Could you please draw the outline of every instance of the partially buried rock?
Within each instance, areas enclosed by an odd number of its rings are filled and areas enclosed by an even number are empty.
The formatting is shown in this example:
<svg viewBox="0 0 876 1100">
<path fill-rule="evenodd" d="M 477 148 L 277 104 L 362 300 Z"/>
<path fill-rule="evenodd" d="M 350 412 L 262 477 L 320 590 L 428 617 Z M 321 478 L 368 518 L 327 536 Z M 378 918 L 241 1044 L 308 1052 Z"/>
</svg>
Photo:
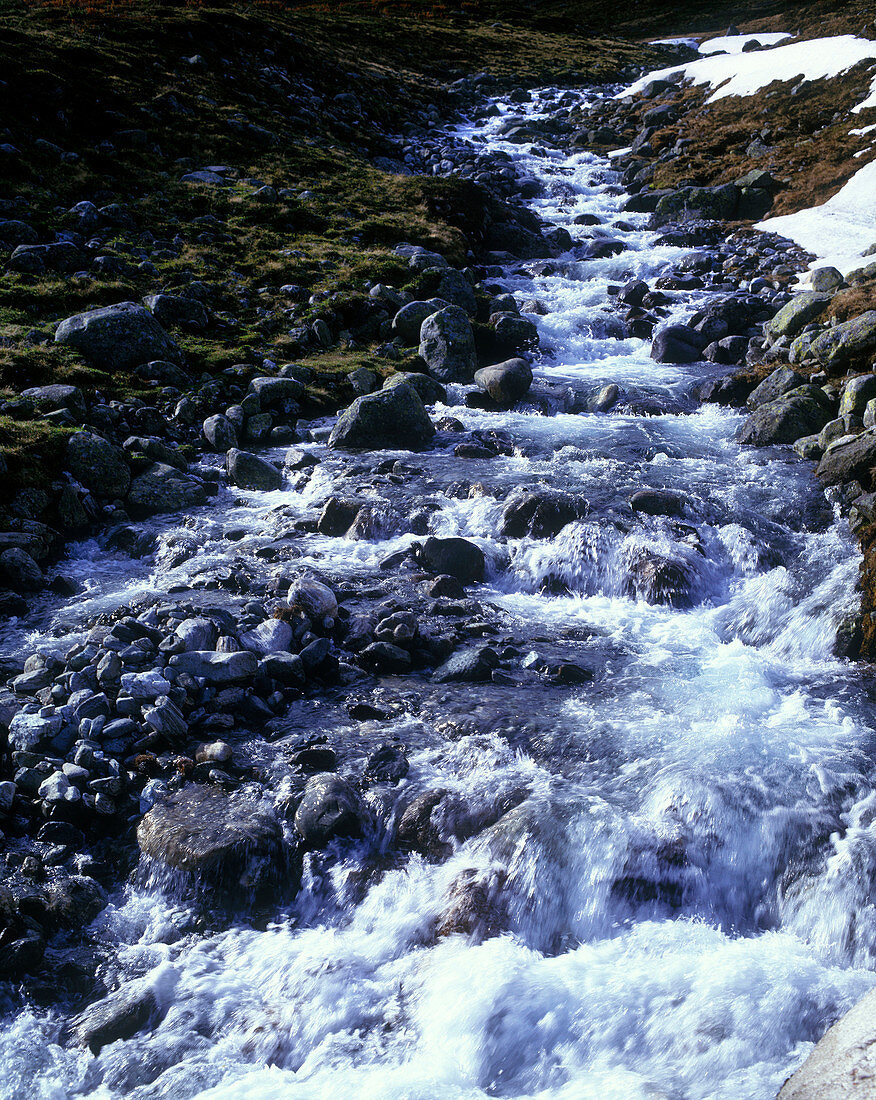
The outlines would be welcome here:
<svg viewBox="0 0 876 1100">
<path fill-rule="evenodd" d="M 138 845 L 143 853 L 158 862 L 191 875 L 197 887 L 208 887 L 233 896 L 245 895 L 279 881 L 284 871 L 283 845 L 280 825 L 272 809 L 247 790 L 229 795 L 215 788 L 190 785 L 154 805 L 140 822 L 137 832 Z"/>
<path fill-rule="evenodd" d="M 295 828 L 307 848 L 319 850 L 335 838 L 357 838 L 363 835 L 365 812 L 360 797 L 353 787 L 345 779 L 331 773 L 324 773 L 313 776 L 308 782 L 302 800 L 297 809 L 294 820 Z"/>
<path fill-rule="evenodd" d="M 476 370 L 474 377 L 479 387 L 483 390 L 501 407 L 510 407 L 527 393 L 532 383 L 533 377 L 531 368 L 525 359 L 515 358 Z"/>
<path fill-rule="evenodd" d="M 679 494 L 665 489 L 640 489 L 630 498 L 630 505 L 634 511 L 656 516 L 681 516 L 683 512 L 683 501 Z"/>
<path fill-rule="evenodd" d="M 416 390 L 409 384 L 398 384 L 377 392 L 357 398 L 350 407 L 341 414 L 329 438 L 329 447 L 343 449 L 364 449 L 396 447 L 410 449 L 420 449 L 431 443 L 435 429 Z"/>
<path fill-rule="evenodd" d="M 149 361 L 159 359 L 181 362 L 182 354 L 179 348 L 149 311 L 142 306 L 132 302 L 124 302 L 71 316 L 62 321 L 55 332 L 55 342 L 70 347 L 79 352 L 94 366 L 108 370 L 127 370 Z"/>
<path fill-rule="evenodd" d="M 271 491 L 281 488 L 283 479 L 280 471 L 270 463 L 249 452 L 231 448 L 226 455 L 226 469 L 229 480 L 240 488 L 251 490 Z"/>
<path fill-rule="evenodd" d="M 483 646 L 460 651 L 454 654 L 435 671 L 432 678 L 436 683 L 461 682 L 485 682 L 491 679 L 493 670 L 499 663 L 497 654 L 490 647 Z"/>
</svg>

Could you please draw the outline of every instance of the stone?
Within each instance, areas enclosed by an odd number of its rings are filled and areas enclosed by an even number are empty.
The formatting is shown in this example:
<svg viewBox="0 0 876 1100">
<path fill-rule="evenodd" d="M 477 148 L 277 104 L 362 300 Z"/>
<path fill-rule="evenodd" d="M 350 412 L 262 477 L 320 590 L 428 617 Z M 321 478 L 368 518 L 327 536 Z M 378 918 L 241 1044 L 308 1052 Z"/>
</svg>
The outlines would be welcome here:
<svg viewBox="0 0 876 1100">
<path fill-rule="evenodd" d="M 399 384 L 359 398 L 338 418 L 329 438 L 329 447 L 341 449 L 372 449 L 391 448 L 422 449 L 432 441 L 435 429 L 416 390 L 409 384 Z"/>
<path fill-rule="evenodd" d="M 101 498 L 110 499 L 120 499 L 125 497 L 131 485 L 131 473 L 122 450 L 98 435 L 90 432 L 79 432 L 69 438 L 66 451 L 66 467 L 78 482 Z"/>
<path fill-rule="evenodd" d="M 869 429 L 852 439 L 834 446 L 823 456 L 816 470 L 816 476 L 824 487 L 854 480 L 867 480 L 870 471 L 876 464 L 876 430 Z"/>
<path fill-rule="evenodd" d="M 202 429 L 204 437 L 213 452 L 224 453 L 233 448 L 237 448 L 238 442 L 237 432 L 232 422 L 225 415 L 216 414 L 205 419 Z"/>
<path fill-rule="evenodd" d="M 849 379 L 843 387 L 839 408 L 839 416 L 855 415 L 863 417 L 869 401 L 876 398 L 876 374 L 865 374 Z"/>
<path fill-rule="evenodd" d="M 230 795 L 210 786 L 190 785 L 154 804 L 138 825 L 137 838 L 141 853 L 160 863 L 191 875 L 197 889 L 206 887 L 222 896 L 244 897 L 282 880 L 285 863 L 280 825 L 271 807 L 262 799 L 245 789 Z"/>
<path fill-rule="evenodd" d="M 534 322 L 517 314 L 503 313 L 492 319 L 495 346 L 498 353 L 511 357 L 526 351 L 531 351 L 537 348 L 539 343 L 538 329 Z"/>
<path fill-rule="evenodd" d="M 231 448 L 226 455 L 226 469 L 229 480 L 235 485 L 243 489 L 265 491 L 272 491 L 282 488 L 283 479 L 281 472 L 270 463 L 249 452 Z"/>
<path fill-rule="evenodd" d="M 212 620 L 201 617 L 184 619 L 177 627 L 175 633 L 177 637 L 181 639 L 187 651 L 200 650 L 212 650 L 215 646 L 218 636 L 218 628 Z"/>
<path fill-rule="evenodd" d="M 375 392 L 380 386 L 380 380 L 378 375 L 373 371 L 366 367 L 361 367 L 352 371 L 347 375 L 347 379 L 356 395 L 361 396 Z"/>
<path fill-rule="evenodd" d="M 363 835 L 365 812 L 360 797 L 353 787 L 345 779 L 331 773 L 321 773 L 311 777 L 307 783 L 302 800 L 295 814 L 294 825 L 306 848 L 322 849 L 332 840 L 338 838 L 357 838 Z"/>
<path fill-rule="evenodd" d="M 255 654 L 247 650 L 240 650 L 233 652 L 199 651 L 191 651 L 171 656 L 169 664 L 179 672 L 184 672 L 195 677 L 202 678 L 212 684 L 222 684 L 242 682 L 249 680 L 255 675 L 258 667 L 258 661 Z"/>
<path fill-rule="evenodd" d="M 876 350 L 876 310 L 870 310 L 853 319 L 837 325 L 816 337 L 810 345 L 810 351 L 826 369 L 842 367 L 849 362 Z"/>
<path fill-rule="evenodd" d="M 739 198 L 739 188 L 733 183 L 710 187 L 687 186 L 673 190 L 661 197 L 656 204 L 655 224 L 676 223 L 704 220 L 728 220 L 734 215 Z"/>
<path fill-rule="evenodd" d="M 546 538 L 554 536 L 567 524 L 584 518 L 589 513 L 589 503 L 584 497 L 576 497 L 558 490 L 521 488 L 514 491 L 505 503 L 500 531 L 504 535 L 516 538 L 530 535 L 536 538 Z"/>
<path fill-rule="evenodd" d="M 822 391 L 817 387 L 806 385 L 798 388 L 771 402 L 758 406 L 736 434 L 736 441 L 742 444 L 761 446 L 785 443 L 792 443 L 801 438 L 821 431 L 832 418 L 833 413 Z"/>
<path fill-rule="evenodd" d="M 134 302 L 124 302 L 71 316 L 61 322 L 55 332 L 55 342 L 74 349 L 93 365 L 104 370 L 129 370 L 150 360 L 165 359 L 180 363 L 182 354 L 179 348 L 149 311 Z"/>
<path fill-rule="evenodd" d="M 0 782 L 0 813 L 8 813 L 12 808 L 17 790 L 16 785 L 13 781 L 8 780 Z"/>
<path fill-rule="evenodd" d="M 533 375 L 530 365 L 525 359 L 514 358 L 509 360 L 479 369 L 475 373 L 474 378 L 479 387 L 487 393 L 498 406 L 508 409 L 527 393 L 532 383 Z"/>
<path fill-rule="evenodd" d="M 836 267 L 830 266 L 826 266 L 815 269 L 812 273 L 810 279 L 810 283 L 814 291 L 823 293 L 826 292 L 831 292 L 839 288 L 844 283 L 844 278 L 842 274 Z"/>
<path fill-rule="evenodd" d="M 450 305 L 462 308 L 468 315 L 473 317 L 477 311 L 477 302 L 473 288 L 463 273 L 453 268 L 449 268 L 443 271 L 435 290 L 435 297 L 446 302 Z"/>
<path fill-rule="evenodd" d="M 698 362 L 702 357 L 702 353 L 709 342 L 707 337 L 684 325 L 677 324 L 666 327 L 655 334 L 652 343 L 650 355 L 656 362 L 680 364 Z"/>
<path fill-rule="evenodd" d="M 371 781 L 380 782 L 397 783 L 407 775 L 410 767 L 404 746 L 389 743 L 381 745 L 369 755 L 365 765 L 365 774 Z"/>
<path fill-rule="evenodd" d="M 411 670 L 411 656 L 406 650 L 390 642 L 380 640 L 370 644 L 361 651 L 360 656 L 363 663 L 368 667 L 379 673 L 401 673 Z"/>
<path fill-rule="evenodd" d="M 133 479 L 127 497 L 127 504 L 132 516 L 141 517 L 193 508 L 205 504 L 207 497 L 204 486 L 175 467 L 156 461 L 142 473 Z"/>
<path fill-rule="evenodd" d="M 143 718 L 148 727 L 171 743 L 178 742 L 188 735 L 188 726 L 182 713 L 176 705 L 168 698 L 164 697 L 159 699 L 154 707 L 144 709 Z"/>
<path fill-rule="evenodd" d="M 140 673 L 123 673 L 120 678 L 122 691 L 135 699 L 153 701 L 158 697 L 168 695 L 172 685 L 161 673 L 157 668 Z"/>
<path fill-rule="evenodd" d="M 452 576 L 465 585 L 484 580 L 486 564 L 483 552 L 476 544 L 460 537 L 442 538 L 429 537 L 423 543 L 415 544 L 414 553 L 416 561 L 433 573 Z"/>
<path fill-rule="evenodd" d="M 81 389 L 77 386 L 62 384 L 55 384 L 31 388 L 22 391 L 21 396 L 30 401 L 37 410 L 43 414 L 61 410 L 68 410 L 75 417 L 81 420 L 86 415 L 86 405 L 84 396 Z"/>
<path fill-rule="evenodd" d="M 326 621 L 333 622 L 337 616 L 338 608 L 337 598 L 331 588 L 316 579 L 306 577 L 295 581 L 290 585 L 287 596 L 289 607 L 303 612 L 314 624 L 323 625 Z"/>
<path fill-rule="evenodd" d="M 748 408 L 754 410 L 760 406 L 776 400 L 791 391 L 807 383 L 807 378 L 789 367 L 780 367 L 764 379 L 749 395 L 746 402 Z"/>
<path fill-rule="evenodd" d="M 434 671 L 432 678 L 436 683 L 459 682 L 485 682 L 491 679 L 493 670 L 498 664 L 498 657 L 492 649 L 484 646 L 462 650 L 452 655 Z"/>
<path fill-rule="evenodd" d="M 203 305 L 195 299 L 174 295 L 157 293 L 143 299 L 144 304 L 162 326 L 183 328 L 192 331 L 205 331 L 209 325 L 209 316 Z"/>
<path fill-rule="evenodd" d="M 474 337 L 468 315 L 460 307 L 452 305 L 431 315 L 424 320 L 421 327 L 419 353 L 427 365 L 430 374 L 442 382 L 471 381 L 477 368 Z"/>
<path fill-rule="evenodd" d="M 271 409 L 286 405 L 293 405 L 297 413 L 297 400 L 305 394 L 305 387 L 302 382 L 292 377 L 278 377 L 266 376 L 253 378 L 249 385 L 248 392 L 257 396 L 262 410 Z"/>
<path fill-rule="evenodd" d="M 831 296 L 815 291 L 797 294 L 778 311 L 764 326 L 765 335 L 777 339 L 783 336 L 796 337 L 804 327 L 825 312 Z"/>
<path fill-rule="evenodd" d="M 403 384 L 410 385 L 419 395 L 424 404 L 447 403 L 447 393 L 445 387 L 430 375 L 411 372 L 399 372 L 387 378 L 382 389 L 388 389 Z"/>
<path fill-rule="evenodd" d="M 392 322 L 393 333 L 407 346 L 418 345 L 420 341 L 421 327 L 426 318 L 449 306 L 450 302 L 434 298 L 426 301 L 414 301 L 402 306 L 395 315 Z"/>
<path fill-rule="evenodd" d="M 34 559 L 24 550 L 18 547 L 13 547 L 0 552 L 0 577 L 4 583 L 16 591 L 21 592 L 34 592 L 39 591 L 43 588 L 45 581 L 42 571 Z"/>
<path fill-rule="evenodd" d="M 787 1080 L 778 1095 L 777 1100 L 874 1100 L 876 1096 L 876 1036 L 874 1032 L 874 1019 L 876 1015 L 876 990 L 871 990 L 827 1031 L 811 1051 L 800 1069 Z"/>
<path fill-rule="evenodd" d="M 240 635 L 240 642 L 244 648 L 261 655 L 283 652 L 288 652 L 291 646 L 293 638 L 293 629 L 289 624 L 279 619 L 267 619 L 251 630 Z"/>
<path fill-rule="evenodd" d="M 41 746 L 48 742 L 58 734 L 62 727 L 62 718 L 58 715 L 43 716 L 22 711 L 15 715 L 9 724 L 8 739 L 11 749 L 15 751 L 28 752 Z"/>
<path fill-rule="evenodd" d="M 287 687 L 302 687 L 306 680 L 306 674 L 302 660 L 297 654 L 276 652 L 267 655 L 258 665 L 258 673 Z"/>
<path fill-rule="evenodd" d="M 634 511 L 650 515 L 683 516 L 683 498 L 669 489 L 641 489 L 632 495 L 630 505 Z"/>
<path fill-rule="evenodd" d="M 130 1039 L 139 1032 L 158 1024 L 163 1015 L 156 992 L 156 985 L 168 993 L 175 982 L 177 973 L 172 966 L 161 966 L 159 983 L 150 977 L 131 982 L 121 989 L 90 1005 L 73 1019 L 72 1028 L 79 1041 L 89 1048 L 93 1054 L 98 1054 L 102 1048 L 117 1041 Z"/>
</svg>

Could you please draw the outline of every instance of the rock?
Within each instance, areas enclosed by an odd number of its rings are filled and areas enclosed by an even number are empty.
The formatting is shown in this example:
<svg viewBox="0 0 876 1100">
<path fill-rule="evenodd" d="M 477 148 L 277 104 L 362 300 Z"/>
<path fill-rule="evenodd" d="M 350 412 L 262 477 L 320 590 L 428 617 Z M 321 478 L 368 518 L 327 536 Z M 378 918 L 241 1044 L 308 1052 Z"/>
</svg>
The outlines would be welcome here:
<svg viewBox="0 0 876 1100">
<path fill-rule="evenodd" d="M 326 585 L 312 578 L 303 578 L 294 582 L 289 588 L 287 598 L 290 608 L 300 610 L 315 624 L 322 625 L 327 622 L 333 623 L 337 616 L 338 608 L 337 598 L 332 590 Z"/>
<path fill-rule="evenodd" d="M 824 454 L 816 470 L 816 476 L 824 487 L 854 480 L 867 480 L 870 471 L 876 464 L 876 430 L 869 429 L 846 442 L 837 444 Z"/>
<path fill-rule="evenodd" d="M 174 869 L 189 873 L 199 886 L 234 897 L 244 896 L 282 880 L 285 869 L 281 828 L 273 811 L 264 801 L 245 790 L 229 795 L 212 787 L 190 785 L 154 805 L 142 819 L 137 830 L 137 841 L 143 854 Z"/>
<path fill-rule="evenodd" d="M 677 324 L 666 327 L 654 335 L 650 355 L 657 362 L 679 364 L 692 363 L 700 360 L 703 352 L 709 341 L 707 337 L 684 325 Z"/>
<path fill-rule="evenodd" d="M 134 374 L 138 377 L 150 381 L 155 381 L 162 385 L 184 390 L 191 386 L 192 381 L 186 373 L 176 364 L 163 360 L 155 360 L 142 364 L 134 368 Z"/>
<path fill-rule="evenodd" d="M 391 448 L 422 449 L 433 439 L 435 429 L 416 390 L 409 384 L 399 384 L 372 394 L 360 397 L 339 417 L 329 439 L 329 447 L 342 449 Z"/>
<path fill-rule="evenodd" d="M 876 310 L 872 310 L 836 326 L 817 336 L 810 345 L 810 352 L 828 369 L 840 367 L 861 356 L 867 355 L 876 349 Z"/>
<path fill-rule="evenodd" d="M 26 752 L 37 748 L 47 743 L 59 733 L 62 727 L 62 718 L 58 715 L 52 715 L 44 717 L 34 713 L 20 712 L 12 718 L 9 725 L 8 736 L 9 745 L 13 750 Z"/>
<path fill-rule="evenodd" d="M 157 700 L 155 707 L 143 709 L 143 719 L 148 727 L 171 744 L 182 741 L 188 735 L 188 726 L 182 713 L 176 705 L 167 697 L 162 697 Z"/>
<path fill-rule="evenodd" d="M 395 315 L 392 322 L 393 333 L 407 346 L 418 345 L 420 341 L 421 327 L 426 318 L 449 306 L 450 302 L 434 298 L 426 301 L 414 301 L 402 306 Z"/>
<path fill-rule="evenodd" d="M 775 339 L 785 336 L 793 338 L 808 324 L 824 312 L 830 300 L 829 295 L 814 291 L 797 294 L 778 311 L 773 318 L 764 324 L 764 334 Z"/>
<path fill-rule="evenodd" d="M 824 393 L 817 387 L 806 385 L 798 388 L 769 403 L 758 406 L 736 434 L 736 441 L 742 444 L 760 446 L 794 442 L 802 437 L 817 433 L 831 420 L 833 415 Z"/>
<path fill-rule="evenodd" d="M 445 387 L 434 378 L 427 374 L 422 374 L 411 372 L 399 372 L 389 377 L 384 383 L 383 388 L 387 389 L 404 384 L 409 385 L 416 390 L 424 404 L 447 403 L 447 393 Z"/>
<path fill-rule="evenodd" d="M 261 410 L 275 409 L 279 407 L 292 408 L 297 412 L 297 400 L 305 394 L 305 387 L 302 382 L 292 377 L 269 377 L 257 377 L 251 380 L 248 392 L 257 396 Z"/>
<path fill-rule="evenodd" d="M 258 661 L 255 654 L 247 650 L 239 650 L 232 652 L 198 651 L 189 651 L 171 656 L 169 664 L 179 672 L 185 672 L 213 684 L 242 682 L 250 680 L 256 673 L 258 666 Z"/>
<path fill-rule="evenodd" d="M 377 374 L 366 367 L 361 367 L 352 371 L 348 374 L 347 379 L 356 395 L 360 396 L 372 393 L 380 387 L 380 380 Z"/>
<path fill-rule="evenodd" d="M 680 495 L 670 490 L 662 489 L 642 489 L 633 494 L 630 500 L 632 510 L 650 515 L 677 516 L 683 516 L 683 501 Z"/>
<path fill-rule="evenodd" d="M 317 530 L 321 533 L 332 537 L 336 537 L 344 534 L 352 524 L 362 505 L 361 500 L 353 498 L 349 499 L 330 497 L 324 505 L 317 522 Z"/>
<path fill-rule="evenodd" d="M 414 553 L 417 562 L 433 573 L 452 576 L 464 584 L 483 581 L 485 572 L 485 557 L 480 547 L 465 539 L 457 537 L 445 538 L 428 537 L 423 543 L 415 544 Z"/>
<path fill-rule="evenodd" d="M 872 990 L 830 1028 L 815 1046 L 800 1069 L 787 1080 L 778 1095 L 777 1100 L 872 1100 L 876 1094 L 876 1043 L 874 1033 L 874 1015 L 876 1011 L 876 991 Z"/>
<path fill-rule="evenodd" d="M 182 352 L 149 311 L 133 302 L 124 302 L 71 316 L 62 321 L 55 332 L 55 342 L 73 348 L 95 366 L 105 370 L 128 370 L 151 360 L 162 359 L 178 362 L 182 359 Z"/>
<path fill-rule="evenodd" d="M 226 453 L 226 470 L 230 481 L 238 487 L 251 490 L 270 491 L 281 489 L 283 481 L 282 474 L 275 466 L 251 453 L 232 448 Z"/>
<path fill-rule="evenodd" d="M 124 693 L 135 699 L 153 701 L 158 697 L 168 695 L 172 685 L 161 673 L 157 668 L 141 673 L 130 673 L 122 674 L 120 678 L 121 688 Z"/>
<path fill-rule="evenodd" d="M 691 607 L 691 588 L 694 577 L 691 568 L 683 561 L 671 558 L 645 549 L 638 550 L 629 563 L 626 587 L 629 595 L 652 604 L 663 604 L 678 608 Z"/>
<path fill-rule="evenodd" d="M 107 997 L 90 1005 L 72 1020 L 72 1028 L 80 1042 L 89 1047 L 93 1054 L 98 1054 L 102 1048 L 116 1041 L 129 1039 L 142 1030 L 156 1026 L 164 1015 L 155 989 L 160 988 L 167 996 L 175 985 L 178 975 L 172 966 L 161 966 L 157 983 L 151 976 L 130 983 Z"/>
<path fill-rule="evenodd" d="M 703 220 L 728 220 L 734 215 L 739 198 L 739 188 L 733 183 L 710 187 L 700 187 L 694 186 L 682 187 L 662 196 L 656 204 L 655 224 L 678 223 Z"/>
<path fill-rule="evenodd" d="M 459 682 L 485 682 L 491 679 L 493 670 L 499 663 L 496 653 L 487 646 L 461 650 L 454 654 L 435 670 L 431 679 L 436 683 Z"/>
<path fill-rule="evenodd" d="M 394 783 L 398 782 L 407 775 L 410 767 L 405 749 L 400 745 L 387 743 L 380 746 L 369 755 L 365 765 L 365 776 L 372 781 Z"/>
<path fill-rule="evenodd" d="M 141 517 L 193 508 L 204 504 L 207 498 L 204 486 L 174 467 L 156 461 L 142 473 L 133 479 L 127 497 L 127 505 L 132 516 Z"/>
<path fill-rule="evenodd" d="M 576 497 L 558 490 L 521 488 L 514 491 L 505 503 L 502 520 L 501 534 L 515 538 L 530 535 L 537 538 L 546 538 L 554 536 L 567 524 L 583 518 L 589 513 L 589 503 L 584 497 Z"/>
<path fill-rule="evenodd" d="M 240 641 L 244 648 L 261 655 L 285 652 L 289 652 L 293 638 L 293 629 L 289 624 L 279 619 L 267 619 L 252 630 L 240 635 Z"/>
<path fill-rule="evenodd" d="M 209 316 L 203 305 L 198 300 L 179 296 L 159 293 L 147 296 L 143 301 L 145 306 L 162 326 L 171 327 L 178 327 L 193 331 L 205 331 L 209 325 Z"/>
<path fill-rule="evenodd" d="M 876 374 L 866 374 L 849 379 L 843 388 L 839 408 L 839 417 L 850 415 L 863 417 L 869 401 L 876 398 Z"/>
<path fill-rule="evenodd" d="M 530 366 L 524 359 L 516 358 L 479 369 L 475 373 L 474 378 L 480 388 L 486 392 L 500 407 L 509 408 L 527 393 L 532 383 L 533 375 Z"/>
<path fill-rule="evenodd" d="M 287 687 L 302 687 L 307 679 L 303 663 L 300 657 L 296 654 L 275 652 L 267 655 L 259 664 L 258 668 L 260 674 Z"/>
<path fill-rule="evenodd" d="M 86 415 L 86 406 L 84 396 L 80 388 L 76 386 L 61 384 L 43 386 L 27 389 L 21 392 L 21 397 L 30 401 L 37 410 L 43 414 L 61 410 L 67 410 L 76 418 L 80 420 Z"/>
<path fill-rule="evenodd" d="M 218 629 L 215 623 L 209 619 L 200 617 L 184 619 L 177 627 L 175 632 L 177 637 L 182 641 L 186 651 L 211 650 L 215 647 L 218 636 Z"/>
<path fill-rule="evenodd" d="M 379 673 L 401 673 L 409 671 L 411 667 L 411 656 L 406 650 L 392 643 L 380 640 L 367 645 L 360 653 L 361 661 L 368 667 Z"/>
<path fill-rule="evenodd" d="M 77 481 L 100 497 L 110 499 L 125 498 L 131 483 L 131 473 L 122 450 L 98 435 L 88 432 L 79 432 L 69 438 L 66 451 L 66 467 Z"/>
<path fill-rule="evenodd" d="M 477 368 L 474 338 L 469 318 L 463 309 L 452 305 L 431 315 L 424 320 L 421 327 L 419 353 L 426 363 L 430 374 L 444 382 L 460 381 L 465 382 L 471 381 Z"/>
<path fill-rule="evenodd" d="M 42 571 L 34 559 L 24 549 L 13 547 L 0 552 L 0 579 L 7 585 L 18 592 L 34 592 L 39 591 L 44 587 L 45 581 Z"/>
<path fill-rule="evenodd" d="M 216 414 L 206 419 L 203 424 L 203 435 L 209 446 L 214 452 L 223 453 L 238 446 L 238 439 L 236 429 L 228 417 L 221 414 Z"/>
<path fill-rule="evenodd" d="M 844 282 L 844 278 L 841 272 L 836 268 L 832 266 L 824 266 L 813 271 L 810 279 L 810 283 L 814 291 L 824 293 L 833 291 L 840 287 Z"/>
<path fill-rule="evenodd" d="M 767 404 L 802 386 L 807 384 L 807 378 L 789 367 L 781 367 L 774 371 L 753 390 L 748 397 L 746 403 L 749 409 L 753 410 L 762 405 Z"/>
<path fill-rule="evenodd" d="M 321 849 L 335 838 L 357 838 L 363 835 L 365 812 L 358 794 L 345 779 L 331 773 L 320 773 L 308 780 L 302 800 L 295 814 L 294 825 L 305 846 L 311 849 Z"/>
</svg>

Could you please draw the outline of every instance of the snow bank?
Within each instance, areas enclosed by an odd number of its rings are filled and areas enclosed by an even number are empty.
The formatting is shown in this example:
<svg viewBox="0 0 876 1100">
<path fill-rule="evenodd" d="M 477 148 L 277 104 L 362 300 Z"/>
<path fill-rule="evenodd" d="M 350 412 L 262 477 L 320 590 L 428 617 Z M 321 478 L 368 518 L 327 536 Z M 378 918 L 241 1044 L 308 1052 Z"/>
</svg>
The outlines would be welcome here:
<svg viewBox="0 0 876 1100">
<path fill-rule="evenodd" d="M 708 40 L 701 43 L 698 48 L 700 53 L 706 55 L 721 53 L 736 55 L 741 54 L 746 44 L 751 41 L 755 41 L 764 46 L 773 46 L 780 42 L 794 36 L 787 32 L 771 32 L 759 34 L 744 34 L 732 36 L 724 36 Z"/>
<path fill-rule="evenodd" d="M 756 224 L 755 228 L 780 234 L 794 241 L 819 257 L 813 268 L 828 264 L 836 267 L 844 274 L 871 261 L 862 258 L 862 253 L 876 242 L 876 160 L 859 170 L 838 193 L 821 206 L 802 210 L 796 213 L 766 219 Z"/>
<path fill-rule="evenodd" d="M 744 41 L 753 37 L 762 41 L 769 36 L 741 35 L 730 38 L 714 39 L 705 46 L 722 43 L 725 50 L 739 40 L 739 52 L 709 55 L 692 62 L 649 73 L 619 94 L 618 99 L 640 92 L 652 80 L 681 72 L 698 85 L 706 84 L 715 89 L 707 103 L 732 95 L 749 96 L 776 80 L 786 81 L 800 79 L 808 81 L 838 76 L 863 60 L 876 58 L 876 42 L 850 35 L 837 36 L 776 46 L 770 49 L 748 53 L 740 52 Z M 876 80 L 874 80 L 869 97 L 853 110 L 876 105 Z"/>
</svg>

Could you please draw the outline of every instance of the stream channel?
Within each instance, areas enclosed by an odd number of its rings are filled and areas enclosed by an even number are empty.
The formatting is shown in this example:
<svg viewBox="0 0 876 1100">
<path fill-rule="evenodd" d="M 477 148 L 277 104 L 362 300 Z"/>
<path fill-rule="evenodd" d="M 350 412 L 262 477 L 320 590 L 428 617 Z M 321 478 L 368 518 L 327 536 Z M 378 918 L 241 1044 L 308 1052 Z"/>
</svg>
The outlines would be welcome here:
<svg viewBox="0 0 876 1100">
<path fill-rule="evenodd" d="M 86 589 L 75 602 L 45 602 L 30 623 L 5 630 L 5 649 L 68 649 L 89 618 L 122 605 L 172 599 L 229 559 L 228 529 L 236 529 L 233 558 L 267 577 L 271 565 L 258 552 L 332 495 L 389 459 L 400 459 L 405 476 L 381 480 L 378 496 L 402 515 L 429 501 L 431 534 L 472 539 L 488 556 L 488 579 L 469 591 L 522 655 L 551 653 L 593 672 L 592 680 L 568 688 L 513 676 L 478 685 L 387 677 L 382 690 L 401 702 L 378 732 L 408 746 L 411 769 L 400 785 L 366 792 L 376 823 L 370 836 L 307 861 L 299 895 L 267 920 L 207 931 L 165 884 L 143 877 L 114 896 L 91 930 L 104 949 L 107 984 L 148 981 L 163 1012 L 159 1023 L 92 1055 L 67 1037 L 61 1012 L 23 1009 L 7 1017 L 0 1030 L 0 1091 L 4 1096 L 129 1098 L 459 1100 L 486 1097 L 770 1100 L 830 1023 L 876 983 L 876 975 L 874 703 L 865 673 L 832 655 L 836 630 L 852 608 L 859 552 L 813 480 L 811 465 L 786 448 L 748 449 L 733 442 L 744 413 L 695 401 L 693 387 L 722 369 L 655 363 L 646 340 L 618 337 L 607 289 L 635 277 L 652 281 L 684 254 L 646 228 L 647 216 L 621 212 L 625 197 L 605 157 L 502 142 L 496 131 L 512 109 L 536 117 L 554 110 L 560 93 L 547 91 L 484 122 L 456 127 L 456 140 L 503 151 L 545 186 L 533 209 L 580 240 L 579 215 L 592 214 L 628 247 L 613 258 L 514 265 L 494 278 L 521 302 L 538 298 L 541 348 L 532 395 L 508 413 L 470 409 L 456 384 L 431 416 L 457 418 L 468 430 L 505 432 L 510 454 L 462 460 L 440 441 L 424 453 L 369 452 L 351 459 L 325 447 L 332 420 L 310 424 L 317 467 L 271 493 L 223 489 L 208 507 L 151 522 L 160 549 L 139 562 L 91 541 L 74 546 L 64 571 Z M 391 851 L 399 807 L 431 788 L 441 788 L 493 823 L 436 861 Z M 312 567 L 334 584 L 388 584 L 378 563 L 416 538 L 390 531 L 373 541 L 306 535 L 294 540 L 295 568 Z M 517 487 L 547 486 L 587 497 L 590 513 L 548 538 L 500 538 L 502 500 Z M 301 702 L 300 729 L 354 742 L 360 726 L 330 700 Z M 478 934 L 436 934 L 462 884 L 474 885 L 483 920 Z M 628 501 L 641 488 L 671 489 L 683 498 L 681 516 L 631 514 Z M 643 553 L 672 566 L 662 577 L 684 593 L 659 603 L 644 599 Z M 671 293 L 671 320 L 685 319 L 707 299 L 708 290 Z M 610 412 L 587 412 L 583 398 L 612 382 L 623 397 Z M 275 747 L 253 738 L 251 756 L 269 770 Z"/>
</svg>

